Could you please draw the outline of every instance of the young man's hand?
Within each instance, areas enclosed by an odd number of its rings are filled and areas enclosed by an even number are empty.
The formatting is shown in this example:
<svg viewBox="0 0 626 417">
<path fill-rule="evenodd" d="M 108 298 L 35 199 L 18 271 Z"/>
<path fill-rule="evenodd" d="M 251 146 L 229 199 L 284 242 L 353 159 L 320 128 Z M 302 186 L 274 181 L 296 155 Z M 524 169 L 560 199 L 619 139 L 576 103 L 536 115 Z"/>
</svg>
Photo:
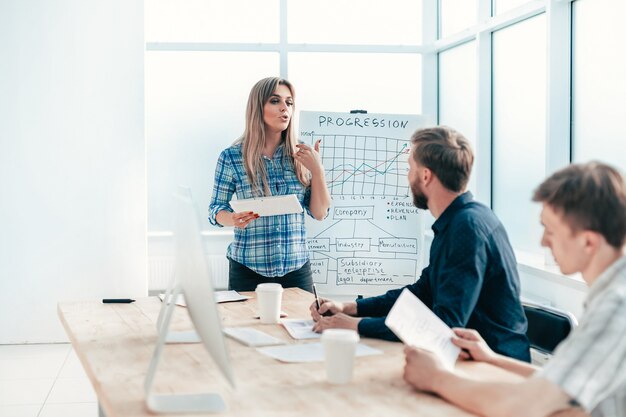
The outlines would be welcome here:
<svg viewBox="0 0 626 417">
<path fill-rule="evenodd" d="M 497 354 L 491 350 L 487 344 L 477 331 L 472 329 L 456 328 L 452 328 L 456 336 L 452 338 L 452 343 L 462 349 L 461 353 L 459 355 L 460 359 L 492 363 L 496 360 Z"/>
<path fill-rule="evenodd" d="M 406 346 L 404 350 L 406 363 L 405 364 L 403 377 L 405 381 L 419 390 L 430 392 L 435 392 L 435 385 L 439 376 L 447 372 L 444 367 L 440 359 L 432 352 L 410 346 Z"/>
</svg>

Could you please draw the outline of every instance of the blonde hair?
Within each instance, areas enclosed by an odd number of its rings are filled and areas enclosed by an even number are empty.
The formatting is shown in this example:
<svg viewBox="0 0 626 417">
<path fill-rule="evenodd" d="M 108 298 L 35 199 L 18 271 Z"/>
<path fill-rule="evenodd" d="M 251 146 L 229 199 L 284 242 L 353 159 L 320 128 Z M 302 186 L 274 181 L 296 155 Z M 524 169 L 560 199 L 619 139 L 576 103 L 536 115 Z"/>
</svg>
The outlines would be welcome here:
<svg viewBox="0 0 626 417">
<path fill-rule="evenodd" d="M 246 109 L 246 124 L 244 134 L 235 141 L 235 145 L 241 143 L 245 169 L 254 194 L 259 195 L 263 189 L 265 196 L 272 195 L 268 184 L 267 173 L 262 155 L 266 140 L 263 113 L 263 108 L 275 91 L 278 85 L 284 85 L 289 88 L 292 97 L 295 103 L 295 92 L 291 82 L 278 77 L 268 77 L 257 82 L 250 91 Z M 296 151 L 296 144 L 298 143 L 292 121 L 293 115 L 287 128 L 282 134 L 282 139 L 285 144 L 285 151 L 283 156 L 294 169 L 298 179 L 304 186 L 308 186 L 310 182 L 310 172 L 299 162 L 294 160 L 293 155 Z M 294 103 L 294 116 L 295 114 L 295 105 Z"/>
</svg>

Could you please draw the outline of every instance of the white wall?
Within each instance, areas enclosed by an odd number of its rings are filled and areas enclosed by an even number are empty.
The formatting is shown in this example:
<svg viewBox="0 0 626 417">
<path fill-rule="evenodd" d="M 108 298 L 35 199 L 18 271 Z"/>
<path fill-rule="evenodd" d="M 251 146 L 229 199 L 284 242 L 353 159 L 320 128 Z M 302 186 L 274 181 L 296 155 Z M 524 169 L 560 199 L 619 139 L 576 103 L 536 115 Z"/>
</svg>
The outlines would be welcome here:
<svg viewBox="0 0 626 417">
<path fill-rule="evenodd" d="M 0 12 L 0 343 L 43 342 L 67 340 L 56 313 L 56 302 L 63 300 L 94 299 L 102 297 L 131 297 L 147 295 L 146 248 L 146 193 L 143 82 L 144 42 L 142 1 L 1 0 Z"/>
</svg>

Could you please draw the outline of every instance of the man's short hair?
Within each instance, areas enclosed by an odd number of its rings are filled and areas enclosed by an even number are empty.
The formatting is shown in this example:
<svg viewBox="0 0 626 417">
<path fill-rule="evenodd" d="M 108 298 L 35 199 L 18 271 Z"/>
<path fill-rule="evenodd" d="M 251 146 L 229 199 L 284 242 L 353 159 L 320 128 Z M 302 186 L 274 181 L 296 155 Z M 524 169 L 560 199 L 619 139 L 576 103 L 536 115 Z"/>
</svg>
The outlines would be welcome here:
<svg viewBox="0 0 626 417">
<path fill-rule="evenodd" d="M 558 213 L 562 215 L 564 220 L 573 231 L 586 230 L 592 230 L 602 235 L 611 246 L 619 249 L 624 245 L 626 238 L 626 186 L 623 176 L 614 167 L 598 162 L 592 162 L 584 164 L 572 164 L 558 171 L 545 180 L 534 192 L 533 201 L 545 203 Z"/>
<path fill-rule="evenodd" d="M 431 170 L 437 177 L 445 188 L 454 192 L 459 192 L 465 189 L 471 173 L 474 157 L 469 141 L 460 133 L 446 126 L 439 126 L 417 130 L 410 139 L 413 146 L 413 158 L 418 164 Z"/>
</svg>

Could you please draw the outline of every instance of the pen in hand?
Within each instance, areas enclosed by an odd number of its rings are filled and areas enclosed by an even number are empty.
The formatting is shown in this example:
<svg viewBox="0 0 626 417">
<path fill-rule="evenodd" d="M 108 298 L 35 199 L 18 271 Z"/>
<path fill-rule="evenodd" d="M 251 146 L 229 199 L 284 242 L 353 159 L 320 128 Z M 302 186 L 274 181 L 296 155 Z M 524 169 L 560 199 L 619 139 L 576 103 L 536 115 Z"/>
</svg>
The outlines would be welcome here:
<svg viewBox="0 0 626 417">
<path fill-rule="evenodd" d="M 317 309 L 318 313 L 320 309 L 320 304 L 318 294 L 317 295 L 316 286 L 314 282 L 312 285 L 312 286 L 316 304 Z M 329 316 L 333 314 L 329 311 L 327 311 L 320 315 L 325 316 Z"/>
</svg>

